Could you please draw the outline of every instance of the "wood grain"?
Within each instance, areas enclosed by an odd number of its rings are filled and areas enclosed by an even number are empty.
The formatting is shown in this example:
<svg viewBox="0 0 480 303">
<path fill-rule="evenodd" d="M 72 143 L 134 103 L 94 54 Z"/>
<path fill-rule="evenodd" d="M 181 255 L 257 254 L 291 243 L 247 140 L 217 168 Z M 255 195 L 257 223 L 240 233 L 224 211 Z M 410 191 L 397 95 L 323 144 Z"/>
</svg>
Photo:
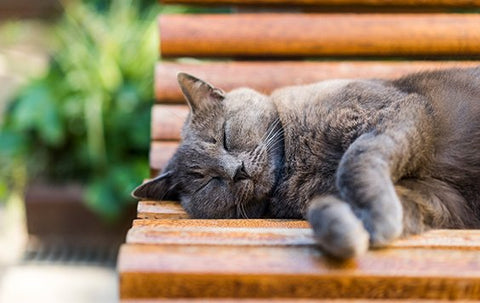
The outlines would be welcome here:
<svg viewBox="0 0 480 303">
<path fill-rule="evenodd" d="M 272 228 L 295 229 L 309 228 L 308 222 L 301 220 L 275 219 L 214 219 L 216 220 L 208 219 L 197 219 L 175 220 L 163 219 L 165 220 L 148 220 L 138 219 L 133 222 L 134 227 L 166 228 L 190 228 L 194 227 L 205 228 L 246 228 L 250 229 L 259 228 Z"/>
<path fill-rule="evenodd" d="M 405 7 L 410 7 L 414 8 L 423 7 L 455 7 L 459 8 L 464 7 L 480 7 L 480 1 L 476 0 L 391 0 L 387 1 L 383 0 L 160 0 L 160 2 L 167 4 L 183 4 L 206 5 L 223 5 L 227 4 L 236 5 L 288 5 L 293 6 L 297 5 L 320 6 L 367 6 L 382 7 L 386 6 Z"/>
<path fill-rule="evenodd" d="M 266 57 L 339 56 L 475 56 L 480 53 L 480 15 L 474 14 L 314 14 L 288 13 L 278 14 L 274 13 L 254 14 L 185 15 L 162 15 L 159 22 L 161 39 L 160 48 L 161 55 L 165 57 Z"/>
<path fill-rule="evenodd" d="M 151 143 L 150 153 L 150 157 L 151 177 L 155 176 L 165 167 L 169 160 L 175 152 L 178 146 L 179 142 L 159 141 L 155 141 Z"/>
<path fill-rule="evenodd" d="M 152 107 L 151 132 L 151 136 L 152 140 L 174 140 L 180 140 L 181 130 L 184 123 L 189 113 L 189 108 L 185 105 L 155 105 Z"/>
<path fill-rule="evenodd" d="M 210 62 L 198 64 L 190 63 L 160 62 L 156 65 L 155 78 L 155 92 L 156 100 L 160 102 L 186 104 L 177 83 L 176 76 L 179 71 L 187 72 L 207 81 L 226 91 L 241 87 L 249 87 L 263 93 L 269 93 L 278 88 L 291 85 L 298 85 L 312 83 L 328 79 L 341 78 L 357 79 L 362 78 L 396 78 L 408 73 L 452 67 L 463 67 L 480 65 L 480 61 L 334 61 L 327 61 L 323 62 L 313 61 L 246 61 L 241 62 Z M 170 107 L 169 112 L 172 115 L 164 120 L 168 123 L 183 114 Z M 154 108 L 153 118 L 164 117 L 168 113 L 157 113 Z M 165 130 L 153 131 L 154 136 L 167 131 L 169 126 L 165 125 Z"/>
<path fill-rule="evenodd" d="M 244 303 L 268 303 L 272 302 L 277 303 L 287 303 L 291 302 L 296 303 L 411 303 L 412 301 L 407 299 L 405 300 L 394 300 L 386 299 L 388 300 L 377 299 L 373 300 L 363 299 L 297 299 L 293 298 L 289 299 L 281 298 L 255 299 L 229 299 L 207 298 L 181 298 L 179 299 L 130 299 L 120 300 L 120 303 L 192 303 L 237 303 L 235 302 Z M 422 303 L 446 303 L 446 300 L 415 300 L 415 302 Z M 477 302 L 470 300 L 455 300 L 456 303 L 472 303 Z"/>
<path fill-rule="evenodd" d="M 174 222 L 168 220 L 161 225 L 156 222 L 152 225 L 138 224 L 131 228 L 127 235 L 127 243 L 146 244 L 176 244 L 237 245 L 262 245 L 275 246 L 279 245 L 283 246 L 288 245 L 315 245 L 311 229 L 306 221 L 285 221 L 255 220 L 251 220 L 177 220 Z"/>
<path fill-rule="evenodd" d="M 188 297 L 235 298 L 267 298 L 273 295 L 278 298 L 334 298 L 461 299 L 480 299 L 480 253 L 476 250 L 408 249 L 389 249 L 370 251 L 356 260 L 340 263 L 324 258 L 316 248 L 309 246 L 260 246 L 149 245 L 126 244 L 121 248 L 118 264 L 120 275 L 121 298 L 183 298 Z"/>
<path fill-rule="evenodd" d="M 262 245 L 266 246 L 289 245 L 317 245 L 307 221 L 254 219 L 216 220 L 186 220 L 137 220 L 127 236 L 127 243 L 148 244 L 190 244 L 213 245 Z M 424 234 L 405 238 L 392 243 L 390 247 L 403 248 L 431 248 L 454 249 L 469 249 L 480 250 L 480 230 L 434 230 Z"/>
<path fill-rule="evenodd" d="M 139 201 L 137 207 L 137 218 L 142 219 L 152 220 L 161 219 L 185 219 L 189 218 L 189 217 L 179 203 L 175 201 Z"/>
</svg>

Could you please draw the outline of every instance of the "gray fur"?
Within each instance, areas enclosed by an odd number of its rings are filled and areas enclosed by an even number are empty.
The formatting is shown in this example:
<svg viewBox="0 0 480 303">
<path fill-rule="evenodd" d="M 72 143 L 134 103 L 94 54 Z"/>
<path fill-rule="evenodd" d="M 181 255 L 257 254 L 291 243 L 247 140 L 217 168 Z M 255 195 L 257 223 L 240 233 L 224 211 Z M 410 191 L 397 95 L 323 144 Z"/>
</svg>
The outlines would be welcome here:
<svg viewBox="0 0 480 303">
<path fill-rule="evenodd" d="M 179 198 L 186 211 L 196 218 L 252 218 L 263 217 L 286 218 L 308 218 L 321 248 L 332 256 L 348 258 L 362 253 L 369 246 L 380 247 L 403 235 L 420 233 L 431 228 L 480 228 L 480 68 L 470 68 L 418 73 L 395 80 L 332 80 L 310 85 L 283 88 L 267 96 L 249 89 L 238 89 L 226 94 L 207 83 L 186 74 L 179 74 L 179 83 L 192 111 L 184 126 L 181 145 L 169 163 L 162 176 L 141 186 L 134 192 L 134 196 L 147 199 Z"/>
</svg>

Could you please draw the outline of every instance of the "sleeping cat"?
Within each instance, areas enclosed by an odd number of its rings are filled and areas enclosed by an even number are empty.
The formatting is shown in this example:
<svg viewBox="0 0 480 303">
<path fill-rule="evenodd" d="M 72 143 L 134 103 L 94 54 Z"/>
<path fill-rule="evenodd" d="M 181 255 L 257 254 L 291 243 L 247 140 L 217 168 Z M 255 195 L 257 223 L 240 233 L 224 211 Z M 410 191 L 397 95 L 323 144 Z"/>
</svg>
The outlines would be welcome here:
<svg viewBox="0 0 480 303">
<path fill-rule="evenodd" d="M 226 93 L 203 81 L 185 73 L 178 74 L 178 81 L 190 108 L 190 114 L 183 128 L 181 144 L 161 175 L 135 189 L 133 196 L 140 199 L 179 199 L 187 212 L 194 218 L 307 218 L 322 249 L 333 257 L 350 258 L 362 253 L 369 247 L 380 247 L 403 235 L 420 233 L 431 228 L 480 228 L 480 67 L 468 69 L 453 69 L 412 74 L 396 80 L 332 80 L 309 85 L 282 88 L 268 96 L 247 88 L 238 89 Z"/>
</svg>

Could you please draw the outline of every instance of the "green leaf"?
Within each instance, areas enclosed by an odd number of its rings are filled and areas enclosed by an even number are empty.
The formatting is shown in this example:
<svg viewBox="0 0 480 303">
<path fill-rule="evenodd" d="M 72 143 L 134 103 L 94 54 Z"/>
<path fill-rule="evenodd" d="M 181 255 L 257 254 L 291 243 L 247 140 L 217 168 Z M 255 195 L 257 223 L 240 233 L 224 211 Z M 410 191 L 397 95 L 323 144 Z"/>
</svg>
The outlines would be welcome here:
<svg viewBox="0 0 480 303">
<path fill-rule="evenodd" d="M 109 221 L 113 221 L 119 217 L 122 209 L 120 200 L 116 194 L 115 189 L 109 184 L 107 180 L 97 179 L 91 183 L 87 187 L 85 197 L 87 206 L 106 220 Z"/>
</svg>

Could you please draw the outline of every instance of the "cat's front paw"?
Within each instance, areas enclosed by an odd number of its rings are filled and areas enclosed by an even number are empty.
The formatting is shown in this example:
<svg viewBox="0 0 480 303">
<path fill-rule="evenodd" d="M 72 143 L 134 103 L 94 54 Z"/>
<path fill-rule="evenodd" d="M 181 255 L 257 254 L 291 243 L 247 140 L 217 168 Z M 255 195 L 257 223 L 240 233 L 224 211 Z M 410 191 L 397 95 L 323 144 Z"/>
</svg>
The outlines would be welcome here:
<svg viewBox="0 0 480 303">
<path fill-rule="evenodd" d="M 362 254 L 369 248 L 369 236 L 362 223 L 354 214 L 348 204 L 333 196 L 315 197 L 311 202 L 308 212 L 308 220 L 311 225 L 317 240 L 322 249 L 328 254 L 336 258 L 345 259 L 352 258 Z"/>
<path fill-rule="evenodd" d="M 401 210 L 397 211 L 383 211 L 382 209 L 373 208 L 369 209 L 355 209 L 354 211 L 363 223 L 363 225 L 368 232 L 370 237 L 370 247 L 384 247 L 391 243 L 394 240 L 400 237 L 403 231 L 402 216 Z"/>
</svg>

